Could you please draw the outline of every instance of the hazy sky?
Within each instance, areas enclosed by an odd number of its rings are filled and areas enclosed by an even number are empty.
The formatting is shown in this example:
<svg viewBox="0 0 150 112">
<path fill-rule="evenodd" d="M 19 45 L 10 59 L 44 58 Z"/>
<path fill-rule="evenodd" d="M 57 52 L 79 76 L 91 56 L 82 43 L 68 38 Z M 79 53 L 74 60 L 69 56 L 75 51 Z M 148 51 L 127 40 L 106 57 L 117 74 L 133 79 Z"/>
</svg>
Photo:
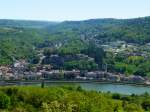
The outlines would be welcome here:
<svg viewBox="0 0 150 112">
<path fill-rule="evenodd" d="M 22 19 L 41 20 L 59 21 L 68 20 L 80 20 L 94 18 L 132 18 L 146 16 L 150 16 L 150 0 L 0 0 L 0 19 Z"/>
</svg>

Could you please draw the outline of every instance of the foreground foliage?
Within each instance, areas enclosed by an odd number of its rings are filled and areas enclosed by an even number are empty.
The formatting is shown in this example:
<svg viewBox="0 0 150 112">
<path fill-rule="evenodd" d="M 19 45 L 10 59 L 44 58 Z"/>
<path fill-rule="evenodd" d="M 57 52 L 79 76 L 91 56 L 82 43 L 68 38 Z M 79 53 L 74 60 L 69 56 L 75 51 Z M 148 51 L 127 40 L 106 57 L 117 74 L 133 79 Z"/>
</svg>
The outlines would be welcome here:
<svg viewBox="0 0 150 112">
<path fill-rule="evenodd" d="M 33 87 L 1 87 L 0 90 L 0 106 L 1 112 L 139 112 L 150 111 L 150 96 L 146 93 L 143 95 L 139 96 L 135 95 L 127 96 L 117 94 L 103 93 L 91 91 L 85 91 L 80 87 L 64 86 L 60 86 L 62 87 L 49 87 L 45 88 Z"/>
</svg>

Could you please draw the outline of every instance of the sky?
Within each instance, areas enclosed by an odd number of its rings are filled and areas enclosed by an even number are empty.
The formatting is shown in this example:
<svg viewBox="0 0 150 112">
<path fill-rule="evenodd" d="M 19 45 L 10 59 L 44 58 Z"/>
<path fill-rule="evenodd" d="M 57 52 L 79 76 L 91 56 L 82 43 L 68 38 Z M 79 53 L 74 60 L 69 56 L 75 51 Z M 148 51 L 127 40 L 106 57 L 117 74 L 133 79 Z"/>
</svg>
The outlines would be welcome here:
<svg viewBox="0 0 150 112">
<path fill-rule="evenodd" d="M 0 0 L 0 19 L 16 19 L 35 20 L 42 20 L 55 21 L 74 20 L 81 20 L 99 18 L 117 18 L 121 19 L 128 18 L 135 18 L 139 17 L 150 16 L 150 0 Z"/>
</svg>

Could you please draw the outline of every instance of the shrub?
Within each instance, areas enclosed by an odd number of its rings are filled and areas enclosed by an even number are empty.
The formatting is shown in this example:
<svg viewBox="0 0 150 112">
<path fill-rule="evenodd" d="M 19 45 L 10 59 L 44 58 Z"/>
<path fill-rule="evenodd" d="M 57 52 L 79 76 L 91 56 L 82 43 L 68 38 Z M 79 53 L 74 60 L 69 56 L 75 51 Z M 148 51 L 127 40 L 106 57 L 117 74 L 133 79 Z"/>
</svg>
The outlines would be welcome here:
<svg viewBox="0 0 150 112">
<path fill-rule="evenodd" d="M 135 104 L 131 103 L 132 104 L 127 104 L 125 108 L 125 111 L 128 112 L 143 112 L 142 108 L 139 106 Z"/>
<path fill-rule="evenodd" d="M 10 98 L 5 94 L 1 92 L 0 93 L 0 108 L 3 109 L 7 109 L 10 105 Z"/>
<path fill-rule="evenodd" d="M 112 95 L 112 98 L 115 99 L 121 99 L 121 95 L 117 93 L 116 93 Z"/>
<path fill-rule="evenodd" d="M 143 109 L 148 110 L 150 110 L 150 100 L 147 100 L 143 102 L 142 105 Z"/>
</svg>

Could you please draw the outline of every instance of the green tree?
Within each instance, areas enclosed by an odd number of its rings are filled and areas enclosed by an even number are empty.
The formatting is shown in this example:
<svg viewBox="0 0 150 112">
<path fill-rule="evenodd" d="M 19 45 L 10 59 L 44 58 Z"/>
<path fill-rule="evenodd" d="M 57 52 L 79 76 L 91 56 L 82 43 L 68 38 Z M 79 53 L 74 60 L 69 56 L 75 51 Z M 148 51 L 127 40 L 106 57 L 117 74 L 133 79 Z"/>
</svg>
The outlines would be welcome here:
<svg viewBox="0 0 150 112">
<path fill-rule="evenodd" d="M 10 100 L 9 96 L 8 96 L 5 94 L 1 92 L 0 93 L 0 108 L 3 109 L 7 109 L 10 105 Z"/>
<path fill-rule="evenodd" d="M 104 51 L 101 47 L 97 47 L 97 46 L 94 42 L 90 42 L 90 44 L 89 44 L 87 49 L 83 50 L 83 54 L 84 53 L 91 57 L 95 59 L 95 61 L 99 66 L 100 69 L 102 69 L 103 60 L 105 56 L 105 52 Z"/>
<path fill-rule="evenodd" d="M 145 110 L 150 111 L 150 100 L 148 99 L 144 101 L 143 100 L 142 106 Z"/>
<path fill-rule="evenodd" d="M 56 53 L 56 49 L 54 48 L 45 48 L 43 54 L 48 57 L 51 56 L 51 55 Z"/>
</svg>

